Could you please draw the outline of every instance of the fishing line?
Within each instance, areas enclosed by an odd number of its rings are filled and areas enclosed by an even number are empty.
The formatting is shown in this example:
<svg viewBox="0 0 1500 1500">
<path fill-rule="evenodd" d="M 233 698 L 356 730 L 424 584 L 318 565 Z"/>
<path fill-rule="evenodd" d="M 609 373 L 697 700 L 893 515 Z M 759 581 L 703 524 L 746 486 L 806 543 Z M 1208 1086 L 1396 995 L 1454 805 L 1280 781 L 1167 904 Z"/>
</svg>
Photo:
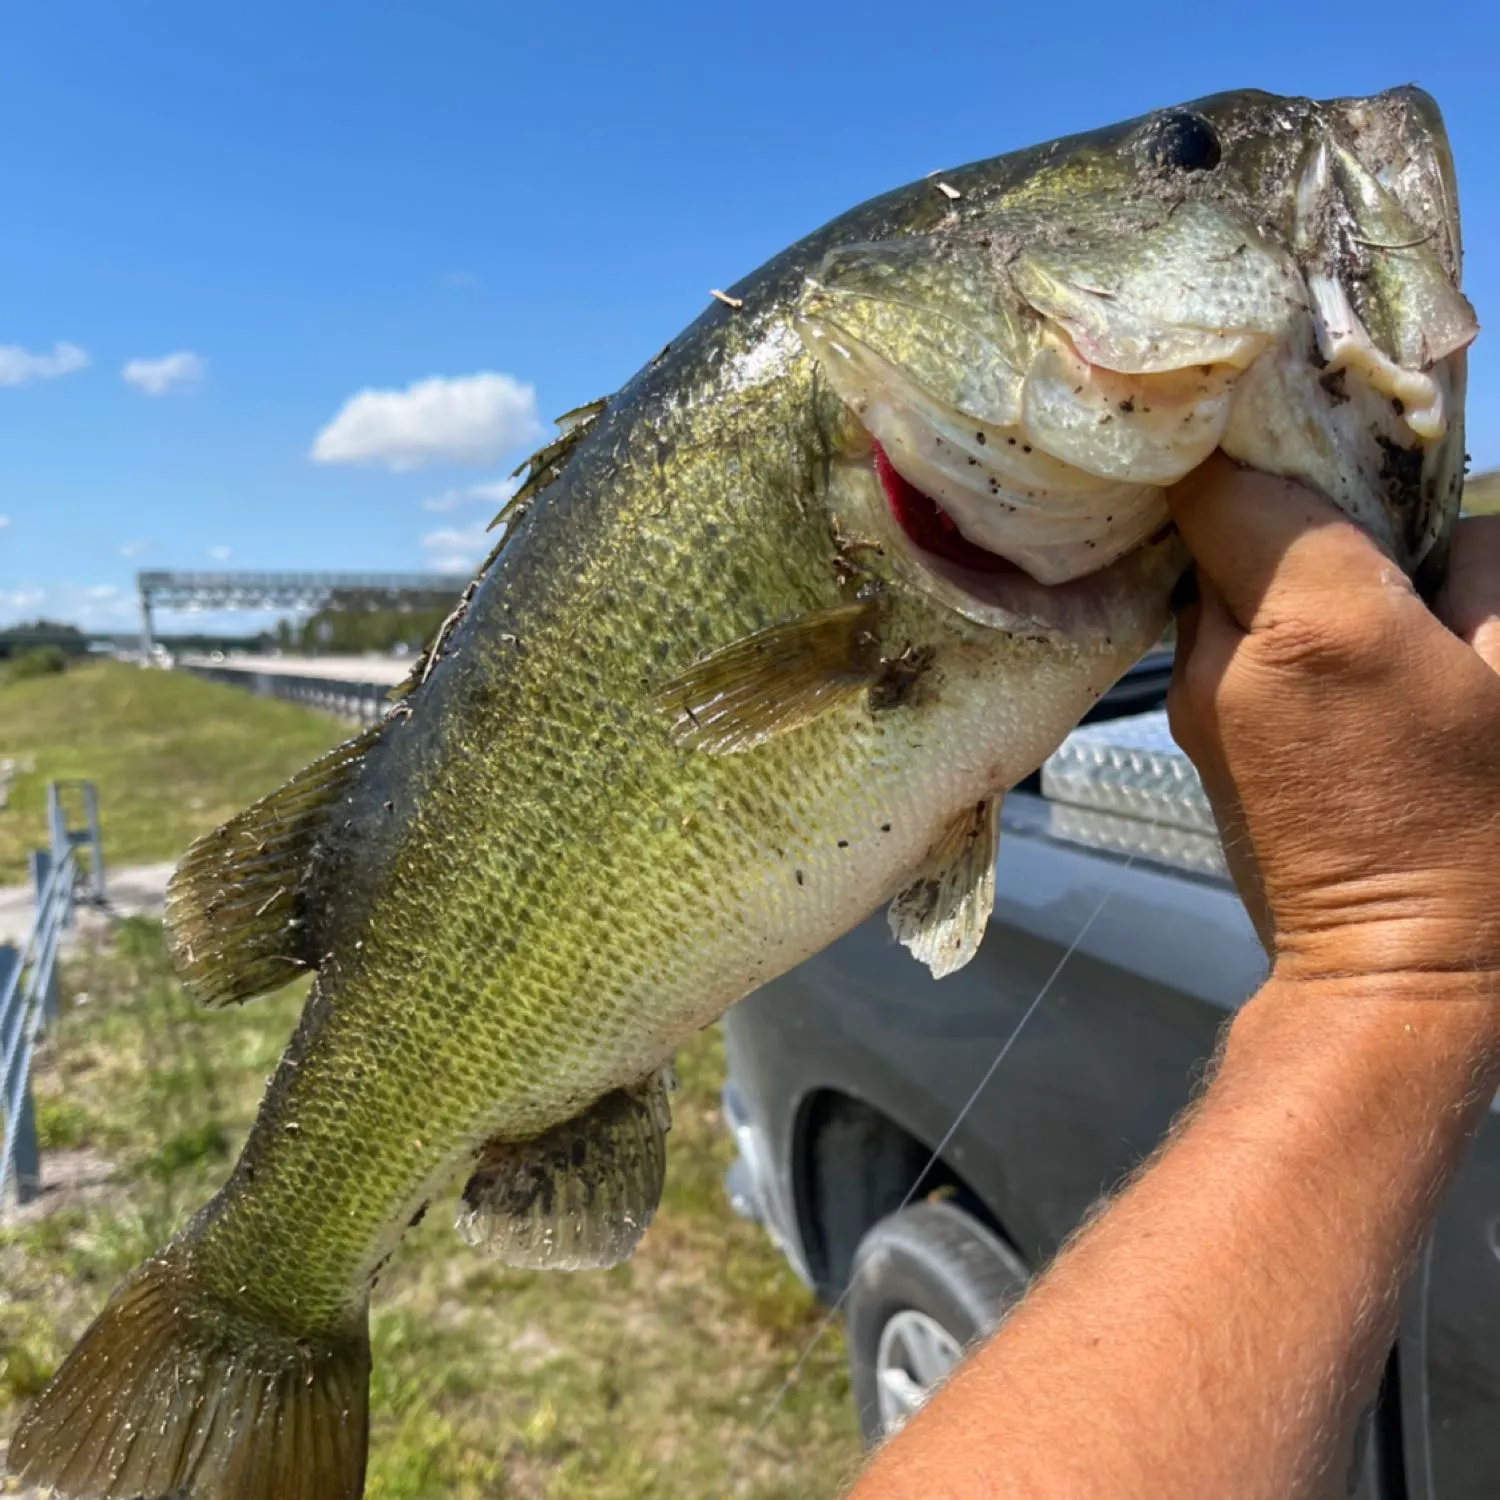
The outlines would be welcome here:
<svg viewBox="0 0 1500 1500">
<path fill-rule="evenodd" d="M 899 1213 L 910 1205 L 923 1181 L 937 1164 L 1024 1030 L 1049 994 L 1067 963 L 1078 949 L 1114 894 L 1112 888 L 1105 891 L 1008 1036 L 908 1190 L 895 1211 Z M 748 1450 L 759 1441 L 786 1397 L 795 1385 L 814 1351 L 843 1308 L 853 1286 L 852 1274 L 841 1292 L 815 1330 L 776 1394 L 767 1405 L 755 1427 L 741 1444 L 734 1467 L 738 1468 Z M 1123 869 L 1129 870 L 1137 858 L 1133 852 L 1126 858 Z"/>
</svg>

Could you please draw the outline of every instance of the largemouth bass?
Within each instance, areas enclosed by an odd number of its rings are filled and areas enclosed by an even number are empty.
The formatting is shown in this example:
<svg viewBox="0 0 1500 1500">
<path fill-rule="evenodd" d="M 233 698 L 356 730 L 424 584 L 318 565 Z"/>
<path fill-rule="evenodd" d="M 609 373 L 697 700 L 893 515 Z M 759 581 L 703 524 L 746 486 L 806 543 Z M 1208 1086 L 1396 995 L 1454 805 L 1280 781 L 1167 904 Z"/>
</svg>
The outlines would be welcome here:
<svg viewBox="0 0 1500 1500">
<path fill-rule="evenodd" d="M 351 1500 L 364 1485 L 369 1289 L 408 1223 L 462 1180 L 461 1227 L 475 1243 L 519 1266 L 603 1267 L 628 1255 L 651 1218 L 662 1186 L 669 1107 L 664 1073 L 681 1038 L 890 901 L 894 935 L 940 975 L 973 955 L 992 903 L 998 803 L 1161 632 L 1183 560 L 1162 491 L 1216 451 L 1317 485 L 1372 531 L 1408 571 L 1435 573 L 1461 493 L 1464 353 L 1477 325 L 1460 291 L 1457 197 L 1441 119 L 1426 95 L 1406 90 L 1332 103 L 1233 93 L 957 170 L 874 199 L 789 249 L 727 293 L 612 398 L 571 415 L 559 439 L 532 459 L 495 550 L 387 718 L 191 849 L 171 884 L 167 921 L 183 981 L 208 1004 L 238 1002 L 316 970 L 304 1014 L 229 1182 L 110 1302 L 24 1420 L 9 1451 L 16 1472 L 75 1497 L 190 1495 L 205 1500 Z"/>
</svg>

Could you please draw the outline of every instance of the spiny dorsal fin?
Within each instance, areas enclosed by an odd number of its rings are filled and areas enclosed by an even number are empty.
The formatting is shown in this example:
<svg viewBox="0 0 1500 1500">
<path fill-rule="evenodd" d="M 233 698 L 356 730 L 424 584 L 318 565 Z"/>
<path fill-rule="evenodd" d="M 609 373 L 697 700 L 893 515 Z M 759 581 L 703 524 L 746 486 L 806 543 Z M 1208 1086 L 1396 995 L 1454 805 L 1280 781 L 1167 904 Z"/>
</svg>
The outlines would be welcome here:
<svg viewBox="0 0 1500 1500">
<path fill-rule="evenodd" d="M 655 707 L 672 718 L 671 736 L 678 744 L 714 754 L 737 753 L 807 723 L 830 708 L 882 680 L 883 671 L 873 630 L 882 607 L 876 599 L 816 611 L 749 635 L 702 659 L 654 693 Z"/>
<path fill-rule="evenodd" d="M 603 413 L 610 397 L 602 397 L 572 409 L 556 419 L 559 434 L 520 464 L 511 474 L 511 478 L 525 477 L 491 522 L 489 529 L 508 524 L 517 508 L 529 504 L 538 492 L 560 474 L 576 446 Z"/>
<path fill-rule="evenodd" d="M 663 1188 L 666 1161 L 664 1135 L 670 1126 L 669 1079 L 663 1070 L 636 1087 L 611 1091 L 580 1114 L 527 1141 L 495 1140 L 483 1147 L 464 1192 L 458 1227 L 465 1240 L 512 1266 L 536 1269 L 572 1270 L 608 1268 L 627 1259 L 653 1219 Z"/>
<path fill-rule="evenodd" d="M 306 918 L 305 876 L 331 808 L 342 801 L 358 775 L 364 756 L 384 726 L 377 725 L 316 760 L 285 785 L 193 844 L 172 876 L 166 892 L 165 918 L 171 955 L 186 988 L 205 1004 L 222 1005 L 245 1000 L 283 985 L 318 962 Z"/>
<path fill-rule="evenodd" d="M 577 407 L 556 419 L 560 434 L 517 467 L 509 477 L 526 476 L 485 529 L 501 528 L 501 534 L 475 573 L 456 606 L 415 661 L 409 675 L 387 695 L 391 700 L 402 700 L 423 683 L 441 657 L 443 645 L 464 614 L 475 590 L 506 547 L 515 523 L 522 519 L 538 492 L 559 475 L 580 440 L 603 412 L 610 398 L 604 397 Z"/>
<path fill-rule="evenodd" d="M 920 961 L 927 964 L 935 978 L 942 978 L 967 964 L 977 952 L 993 907 L 1001 798 L 995 797 L 973 804 L 947 829 L 922 872 L 893 899 L 888 914 L 892 934 Z"/>
</svg>

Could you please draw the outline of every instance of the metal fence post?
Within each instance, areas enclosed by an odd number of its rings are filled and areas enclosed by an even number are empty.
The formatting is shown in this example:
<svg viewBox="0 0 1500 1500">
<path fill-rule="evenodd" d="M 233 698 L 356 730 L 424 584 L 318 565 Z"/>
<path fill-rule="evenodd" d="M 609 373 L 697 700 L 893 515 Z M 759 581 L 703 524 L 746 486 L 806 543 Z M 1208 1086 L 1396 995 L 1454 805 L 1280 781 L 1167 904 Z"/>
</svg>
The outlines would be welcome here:
<svg viewBox="0 0 1500 1500">
<path fill-rule="evenodd" d="M 106 898 L 105 873 L 99 829 L 98 801 L 96 788 L 92 781 L 85 781 L 83 785 L 88 839 L 92 870 L 92 899 L 102 907 Z"/>
<path fill-rule="evenodd" d="M 37 849 L 30 852 L 28 858 L 34 891 L 34 904 L 38 913 L 42 912 L 42 899 L 54 865 L 53 852 L 46 849 Z M 50 1020 L 56 1016 L 59 1006 L 58 980 L 56 966 L 54 965 L 44 993 L 41 997 L 44 1018 Z M 71 901 L 64 901 L 58 925 L 65 928 L 72 924 Z"/>
<path fill-rule="evenodd" d="M 65 814 L 63 809 L 59 784 L 55 780 L 48 783 L 46 797 L 46 810 L 50 850 L 55 860 L 60 860 L 67 844 L 67 835 Z"/>
<path fill-rule="evenodd" d="M 12 1076 L 0 1081 L 4 1086 L 0 1091 L 0 1119 L 4 1116 L 17 1089 L 21 1092 L 20 1108 L 16 1116 L 14 1141 L 10 1153 L 10 1170 L 14 1175 L 17 1202 L 25 1203 L 35 1197 L 40 1187 L 40 1165 L 33 1104 L 28 1076 L 16 1076 L 21 1069 L 29 1070 L 25 1049 L 18 1047 L 10 1069 Z M 18 950 L 12 944 L 0 944 L 0 994 L 5 993 L 20 958 Z M 0 1158 L 0 1195 L 5 1187 L 6 1162 Z M 25 1024 L 24 1014 L 16 1017 L 17 1027 Z"/>
<path fill-rule="evenodd" d="M 28 1079 L 16 1123 L 15 1145 L 12 1154 L 12 1167 L 15 1183 L 16 1201 L 21 1204 L 29 1202 L 39 1194 L 41 1185 L 40 1160 L 33 1099 Z"/>
<path fill-rule="evenodd" d="M 23 1202 L 40 1192 L 39 1146 L 30 1080 L 33 1045 L 46 1023 L 56 1017 L 60 1004 L 60 955 L 63 931 L 72 924 L 73 907 L 86 885 L 79 877 L 78 845 L 89 843 L 93 898 L 103 903 L 103 861 L 99 847 L 97 798 L 91 782 L 49 783 L 46 808 L 50 846 L 32 851 L 28 859 L 35 892 L 35 916 L 23 947 L 0 946 L 0 1103 L 0 1190 L 14 1173 L 18 1198 Z M 70 829 L 63 795 L 72 787 L 82 787 L 86 828 Z"/>
</svg>

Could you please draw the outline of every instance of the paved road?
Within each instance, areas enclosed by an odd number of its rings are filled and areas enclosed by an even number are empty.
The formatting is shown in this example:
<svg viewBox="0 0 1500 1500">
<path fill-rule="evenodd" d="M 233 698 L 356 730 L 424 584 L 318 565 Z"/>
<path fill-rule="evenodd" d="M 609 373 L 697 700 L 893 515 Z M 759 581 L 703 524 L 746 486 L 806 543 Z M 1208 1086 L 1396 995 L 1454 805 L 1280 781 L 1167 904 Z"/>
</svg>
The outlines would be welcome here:
<svg viewBox="0 0 1500 1500">
<path fill-rule="evenodd" d="M 176 862 L 105 869 L 109 914 L 117 916 L 145 915 L 161 916 L 165 889 Z M 21 943 L 29 931 L 33 910 L 33 891 L 29 885 L 0 888 L 0 943 Z M 80 910 L 80 919 L 87 922 L 90 913 Z"/>
</svg>

